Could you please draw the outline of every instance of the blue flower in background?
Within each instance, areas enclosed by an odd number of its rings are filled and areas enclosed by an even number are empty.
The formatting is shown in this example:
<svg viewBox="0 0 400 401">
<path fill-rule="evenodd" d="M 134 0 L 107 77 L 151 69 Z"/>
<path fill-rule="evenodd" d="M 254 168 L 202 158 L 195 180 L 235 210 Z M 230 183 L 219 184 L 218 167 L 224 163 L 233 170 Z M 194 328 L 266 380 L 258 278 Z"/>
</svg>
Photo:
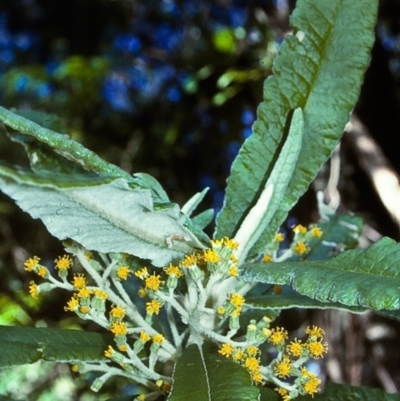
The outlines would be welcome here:
<svg viewBox="0 0 400 401">
<path fill-rule="evenodd" d="M 180 26 L 173 28 L 168 24 L 163 23 L 158 25 L 155 30 L 154 45 L 159 48 L 165 50 L 169 52 L 177 49 L 181 42 L 183 33 L 183 28 L 184 27 Z"/>
<path fill-rule="evenodd" d="M 142 46 L 140 39 L 135 36 L 136 35 L 131 34 L 127 33 L 129 34 L 122 34 L 117 36 L 114 40 L 114 47 L 119 51 L 134 54 L 141 50 Z"/>
<path fill-rule="evenodd" d="M 15 91 L 17 94 L 21 94 L 26 92 L 28 90 L 29 84 L 29 80 L 30 82 L 29 76 L 25 74 L 21 74 L 16 80 L 14 85 L 15 87 Z"/>
<path fill-rule="evenodd" d="M 54 93 L 54 89 L 51 84 L 43 82 L 38 85 L 37 86 L 35 92 L 37 96 L 41 99 L 45 99 L 49 97 Z"/>
<path fill-rule="evenodd" d="M 130 112 L 132 109 L 132 104 L 130 99 L 129 90 L 123 77 L 118 74 L 114 72 L 104 80 L 102 90 L 103 95 L 106 100 L 114 110 L 124 112 Z"/>
<path fill-rule="evenodd" d="M 255 114 L 253 109 L 246 107 L 243 111 L 241 115 L 241 121 L 244 126 L 251 126 L 255 119 Z"/>
<path fill-rule="evenodd" d="M 167 98 L 173 103 L 179 102 L 179 101 L 181 98 L 181 93 L 178 87 L 174 86 L 167 90 Z"/>
</svg>

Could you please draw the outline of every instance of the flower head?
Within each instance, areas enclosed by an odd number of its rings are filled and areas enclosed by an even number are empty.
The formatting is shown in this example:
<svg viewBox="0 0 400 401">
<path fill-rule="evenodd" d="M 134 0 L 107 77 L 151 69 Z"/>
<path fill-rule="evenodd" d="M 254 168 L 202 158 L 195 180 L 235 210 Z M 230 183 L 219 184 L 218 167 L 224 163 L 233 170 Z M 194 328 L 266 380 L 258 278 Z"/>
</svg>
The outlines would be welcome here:
<svg viewBox="0 0 400 401">
<path fill-rule="evenodd" d="M 271 334 L 269 338 L 268 337 L 268 342 L 270 342 L 275 345 L 282 345 L 288 337 L 288 333 L 284 328 L 276 327 L 271 330 Z"/>
<path fill-rule="evenodd" d="M 117 306 L 113 305 L 111 310 L 110 312 L 110 316 L 115 319 L 120 319 L 124 318 L 125 314 L 125 309 L 119 306 Z"/>
<path fill-rule="evenodd" d="M 232 239 L 225 237 L 224 240 L 224 245 L 228 248 L 232 250 L 233 250 L 237 249 L 239 245 L 238 242 L 233 239 Z"/>
<path fill-rule="evenodd" d="M 79 306 L 79 301 L 76 296 L 74 296 L 67 302 L 67 306 L 64 307 L 65 312 L 66 311 L 70 311 L 72 312 L 76 310 Z"/>
<path fill-rule="evenodd" d="M 293 250 L 294 252 L 300 255 L 301 255 L 308 252 L 309 249 L 308 248 L 306 244 L 302 241 L 299 241 L 294 245 Z"/>
<path fill-rule="evenodd" d="M 123 280 L 127 280 L 129 276 L 130 272 L 131 273 L 128 266 L 124 265 L 123 265 L 116 269 L 116 274 L 118 278 L 118 279 Z"/>
<path fill-rule="evenodd" d="M 328 352 L 328 346 L 327 342 L 323 343 L 321 342 L 323 341 L 312 341 L 307 343 L 307 348 L 311 356 L 316 359 L 323 357 L 323 354 Z"/>
<path fill-rule="evenodd" d="M 235 265 L 234 265 L 230 267 L 228 271 L 228 275 L 232 277 L 238 277 L 238 267 Z"/>
<path fill-rule="evenodd" d="M 157 334 L 152 337 L 153 342 L 160 344 L 162 344 L 164 340 L 164 336 L 161 334 Z"/>
<path fill-rule="evenodd" d="M 146 267 L 143 267 L 143 268 L 139 270 L 134 273 L 136 277 L 138 277 L 143 280 L 143 279 L 149 275 Z"/>
<path fill-rule="evenodd" d="M 306 234 L 307 230 L 308 229 L 300 224 L 293 227 L 293 232 L 297 234 L 298 233 L 302 234 Z"/>
<path fill-rule="evenodd" d="M 24 266 L 25 266 L 24 269 L 30 272 L 39 264 L 40 260 L 40 258 L 36 256 L 33 256 L 25 261 Z"/>
<path fill-rule="evenodd" d="M 275 236 L 275 241 L 278 242 L 283 242 L 285 237 L 283 233 L 277 233 Z"/>
<path fill-rule="evenodd" d="M 109 345 L 107 349 L 104 353 L 104 354 L 107 358 L 111 358 L 112 354 L 113 356 L 114 351 L 113 347 Z"/>
<path fill-rule="evenodd" d="M 302 354 L 304 347 L 304 346 L 301 341 L 295 338 L 286 348 L 287 352 L 296 357 L 300 357 Z"/>
<path fill-rule="evenodd" d="M 127 333 L 127 326 L 125 322 L 115 322 L 117 323 L 112 323 L 110 327 L 110 331 L 117 336 L 124 335 Z"/>
<path fill-rule="evenodd" d="M 286 378 L 290 376 L 291 368 L 291 361 L 288 356 L 283 356 L 283 360 L 280 361 L 275 364 L 274 369 L 277 376 L 277 377 L 282 378 Z"/>
<path fill-rule="evenodd" d="M 183 274 L 182 270 L 177 266 L 170 264 L 168 267 L 164 268 L 165 273 L 169 276 L 173 276 L 177 278 L 180 278 Z"/>
<path fill-rule="evenodd" d="M 73 280 L 73 284 L 76 289 L 81 289 L 85 287 L 86 285 L 86 279 L 84 275 L 82 274 L 75 274 Z"/>
<path fill-rule="evenodd" d="M 245 301 L 245 299 L 243 296 L 243 295 L 236 293 L 231 293 L 229 299 L 229 303 L 237 308 L 241 308 L 243 305 Z"/>
<path fill-rule="evenodd" d="M 233 346 L 230 344 L 222 344 L 221 348 L 219 349 L 218 353 L 226 357 L 230 357 L 232 355 L 233 351 Z"/>
<path fill-rule="evenodd" d="M 323 233 L 321 229 L 320 228 L 315 226 L 315 227 L 312 228 L 311 231 L 312 236 L 316 238 L 320 238 L 321 237 Z"/>
<path fill-rule="evenodd" d="M 184 259 L 181 263 L 181 266 L 186 268 L 190 268 L 196 266 L 197 262 L 197 258 L 196 254 L 192 254 L 190 255 L 186 255 Z"/>
<path fill-rule="evenodd" d="M 42 277 L 45 278 L 47 277 L 49 273 L 47 268 L 43 266 L 39 266 L 37 270 L 37 274 Z"/>
<path fill-rule="evenodd" d="M 305 333 L 309 335 L 311 337 L 321 338 L 323 337 L 325 333 L 323 329 L 318 327 L 318 326 L 313 325 L 312 327 L 308 326 L 307 327 L 305 331 Z"/>
<path fill-rule="evenodd" d="M 55 264 L 55 268 L 61 271 L 65 271 L 72 267 L 73 263 L 73 262 L 72 258 L 68 255 L 62 255 L 64 256 L 59 256 L 58 258 L 54 260 Z"/>
<path fill-rule="evenodd" d="M 30 295 L 34 298 L 37 298 L 40 291 L 39 290 L 39 286 L 38 288 L 37 284 L 33 281 L 30 282 L 29 291 Z"/>
<path fill-rule="evenodd" d="M 153 315 L 154 314 L 158 315 L 159 311 L 162 306 L 162 303 L 159 301 L 154 299 L 146 303 L 146 310 L 149 315 Z"/>
<path fill-rule="evenodd" d="M 269 263 L 273 261 L 273 260 L 272 256 L 268 253 L 264 255 L 262 261 L 262 262 L 267 263 Z"/>
<path fill-rule="evenodd" d="M 204 261 L 210 263 L 218 263 L 220 260 L 220 258 L 216 251 L 211 249 L 208 249 L 204 251 L 202 256 Z"/>
<path fill-rule="evenodd" d="M 158 291 L 160 286 L 162 285 L 163 281 L 161 281 L 161 276 L 154 273 L 152 274 L 154 275 L 149 276 L 144 280 L 145 282 L 145 289 L 147 290 Z"/>
</svg>

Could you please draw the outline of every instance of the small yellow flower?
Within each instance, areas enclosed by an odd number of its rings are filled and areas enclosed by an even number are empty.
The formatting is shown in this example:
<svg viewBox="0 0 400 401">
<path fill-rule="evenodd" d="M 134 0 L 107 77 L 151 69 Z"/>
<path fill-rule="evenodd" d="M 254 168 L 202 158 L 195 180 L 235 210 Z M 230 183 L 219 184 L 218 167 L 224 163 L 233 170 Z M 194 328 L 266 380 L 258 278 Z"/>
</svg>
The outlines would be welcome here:
<svg viewBox="0 0 400 401">
<path fill-rule="evenodd" d="M 77 294 L 78 297 L 81 298 L 89 298 L 92 292 L 91 290 L 86 287 L 82 287 L 84 288 L 80 288 Z"/>
<path fill-rule="evenodd" d="M 212 263 L 218 263 L 220 260 L 220 258 L 216 251 L 211 249 L 208 249 L 203 252 L 203 259 L 205 262 Z"/>
<path fill-rule="evenodd" d="M 322 381 L 315 376 L 317 375 L 315 375 L 310 372 L 304 367 L 302 369 L 301 367 L 302 381 L 303 391 L 307 394 L 311 395 L 312 397 L 319 391 L 318 387 L 321 382 Z"/>
<path fill-rule="evenodd" d="M 311 230 L 312 236 L 316 238 L 320 238 L 321 237 L 323 233 L 321 229 L 320 228 L 315 226 Z"/>
<path fill-rule="evenodd" d="M 73 283 L 72 283 L 76 289 L 81 289 L 85 287 L 86 285 L 86 279 L 84 275 L 82 274 L 75 274 L 73 279 Z"/>
<path fill-rule="evenodd" d="M 260 353 L 260 349 L 258 347 L 254 346 L 247 346 L 246 349 L 248 356 L 255 356 L 259 354 Z"/>
<path fill-rule="evenodd" d="M 307 348 L 313 358 L 317 359 L 324 356 L 323 355 L 323 354 L 328 352 L 328 344 L 327 342 L 323 343 L 320 341 L 312 341 L 307 343 Z"/>
<path fill-rule="evenodd" d="M 238 267 L 235 265 L 234 265 L 230 267 L 228 271 L 228 275 L 232 277 L 238 277 Z"/>
<path fill-rule="evenodd" d="M 282 361 L 279 362 L 275 364 L 274 369 L 276 374 L 278 378 L 286 378 L 290 376 L 291 366 L 291 360 L 286 356 L 284 356 Z"/>
<path fill-rule="evenodd" d="M 67 306 L 64 307 L 65 312 L 66 311 L 70 311 L 72 312 L 76 310 L 79 306 L 79 302 L 76 296 L 74 296 L 67 302 Z"/>
<path fill-rule="evenodd" d="M 90 312 L 90 310 L 89 306 L 81 306 L 80 308 L 80 312 L 84 314 L 86 314 Z"/>
<path fill-rule="evenodd" d="M 267 253 L 267 254 L 264 255 L 262 261 L 262 262 L 267 263 L 269 263 L 273 261 L 273 259 L 271 255 Z"/>
<path fill-rule="evenodd" d="M 108 295 L 107 292 L 99 289 L 95 289 L 94 292 L 95 296 L 101 299 L 106 300 L 108 299 Z"/>
<path fill-rule="evenodd" d="M 91 253 L 93 252 L 88 251 L 86 252 L 85 253 L 85 259 L 89 261 L 91 259 L 92 259 L 93 254 Z"/>
<path fill-rule="evenodd" d="M 74 372 L 78 372 L 79 370 L 79 365 L 76 364 L 71 366 L 71 370 Z"/>
<path fill-rule="evenodd" d="M 162 306 L 162 303 L 156 300 L 151 300 L 151 301 L 146 303 L 146 310 L 149 315 L 153 315 L 154 314 L 158 315 L 159 311 Z"/>
<path fill-rule="evenodd" d="M 122 319 L 125 315 L 125 309 L 119 306 L 117 306 L 113 305 L 111 310 L 110 312 L 110 316 L 117 319 Z"/>
<path fill-rule="evenodd" d="M 143 288 L 141 288 L 138 290 L 138 294 L 140 298 L 145 298 L 147 295 L 147 291 Z"/>
<path fill-rule="evenodd" d="M 145 343 L 146 342 L 150 340 L 152 338 L 145 332 L 143 331 L 141 332 L 139 337 L 141 341 Z"/>
<path fill-rule="evenodd" d="M 36 285 L 34 281 L 32 281 L 30 282 L 29 291 L 30 295 L 34 298 L 37 298 L 39 294 L 39 289 L 37 285 Z"/>
<path fill-rule="evenodd" d="M 238 361 L 242 360 L 244 358 L 245 354 L 242 349 L 238 348 L 233 356 L 233 360 Z"/>
<path fill-rule="evenodd" d="M 164 336 L 161 334 L 157 334 L 152 337 L 153 342 L 157 343 L 158 344 L 162 344 L 164 340 Z"/>
<path fill-rule="evenodd" d="M 223 306 L 219 306 L 217 309 L 217 313 L 220 315 L 224 315 L 226 311 L 226 308 Z"/>
<path fill-rule="evenodd" d="M 262 375 L 260 371 L 253 371 L 255 372 L 251 372 L 251 377 L 254 383 L 257 384 L 263 384 L 263 379 Z"/>
<path fill-rule="evenodd" d="M 110 327 L 110 331 L 117 336 L 125 335 L 127 332 L 127 326 L 125 322 L 115 322 L 117 323 L 112 323 Z"/>
<path fill-rule="evenodd" d="M 289 392 L 287 389 L 281 388 L 275 388 L 275 392 L 276 391 L 282 396 L 282 400 L 285 401 L 290 401 L 290 397 Z"/>
<path fill-rule="evenodd" d="M 116 273 L 117 277 L 121 280 L 127 280 L 131 272 L 130 271 L 128 266 L 124 265 L 122 266 L 120 266 L 117 270 L 116 268 Z"/>
<path fill-rule="evenodd" d="M 325 333 L 323 329 L 317 326 L 313 325 L 312 327 L 308 326 L 307 327 L 305 331 L 305 333 L 309 335 L 311 337 L 321 338 L 323 337 Z"/>
<path fill-rule="evenodd" d="M 294 252 L 300 255 L 301 255 L 308 252 L 309 250 L 306 244 L 302 241 L 298 241 L 294 246 L 293 249 Z"/>
<path fill-rule="evenodd" d="M 260 360 L 254 357 L 249 357 L 244 360 L 244 365 L 250 372 L 254 372 L 259 371 L 260 367 Z"/>
<path fill-rule="evenodd" d="M 177 266 L 171 264 L 166 268 L 164 268 L 165 273 L 169 276 L 173 276 L 177 278 L 180 278 L 183 274 L 182 270 Z"/>
<path fill-rule="evenodd" d="M 231 356 L 233 352 L 233 348 L 231 344 L 225 344 L 227 343 L 223 344 L 222 345 L 220 349 L 219 349 L 218 353 L 226 357 L 230 357 Z"/>
<path fill-rule="evenodd" d="M 268 337 L 268 342 L 270 342 L 275 345 L 282 345 L 288 337 L 288 333 L 284 328 L 276 327 L 271 330 L 271 334 L 269 338 Z"/>
<path fill-rule="evenodd" d="M 118 349 L 123 352 L 125 352 L 129 349 L 128 348 L 127 344 L 123 344 L 119 346 Z"/>
<path fill-rule="evenodd" d="M 44 278 L 46 278 L 47 277 L 49 273 L 48 274 L 48 270 L 47 268 L 43 266 L 39 266 L 37 272 L 38 275 Z"/>
<path fill-rule="evenodd" d="M 236 293 L 232 293 L 230 294 L 229 303 L 237 308 L 241 308 L 243 305 L 245 301 L 245 299 L 243 296 L 243 295 Z"/>
<path fill-rule="evenodd" d="M 233 250 L 237 249 L 239 245 L 238 242 L 233 239 L 230 239 L 226 237 L 224 239 L 224 245 L 232 250 Z"/>
<path fill-rule="evenodd" d="M 114 351 L 113 347 L 109 345 L 106 351 L 104 351 L 104 355 L 108 358 L 111 358 L 114 352 Z"/>
<path fill-rule="evenodd" d="M 184 259 L 181 263 L 180 265 L 186 268 L 190 268 L 195 266 L 197 262 L 197 256 L 194 254 L 190 254 L 192 255 L 186 255 Z"/>
<path fill-rule="evenodd" d="M 143 279 L 149 275 L 146 267 L 143 267 L 143 268 L 139 270 L 134 273 L 136 277 L 138 277 L 143 280 Z"/>
<path fill-rule="evenodd" d="M 224 239 L 220 239 L 218 240 L 211 240 L 210 242 L 213 248 L 221 248 L 224 242 Z"/>
<path fill-rule="evenodd" d="M 275 236 L 275 241 L 278 242 L 283 242 L 285 237 L 284 238 L 284 234 L 282 233 L 277 233 Z"/>
<path fill-rule="evenodd" d="M 161 276 L 159 275 L 155 275 L 155 273 L 152 274 L 154 275 L 149 276 L 146 278 L 145 279 L 145 289 L 147 290 L 158 291 L 160 286 L 162 285 L 163 281 L 161 281 Z"/>
<path fill-rule="evenodd" d="M 300 224 L 294 227 L 293 228 L 293 232 L 295 233 L 306 234 L 307 230 L 308 229 Z"/>
<path fill-rule="evenodd" d="M 68 255 L 63 255 L 62 257 L 60 256 L 56 259 L 54 260 L 55 266 L 55 268 L 61 271 L 63 271 L 67 270 L 72 267 L 73 263 L 73 262 L 72 258 Z"/>
<path fill-rule="evenodd" d="M 288 353 L 289 352 L 292 355 L 296 357 L 300 357 L 302 353 L 303 349 L 303 345 L 304 346 L 301 341 L 296 338 L 286 347 Z"/>
<path fill-rule="evenodd" d="M 24 264 L 25 267 L 23 268 L 27 271 L 30 272 L 39 264 L 40 260 L 40 258 L 36 256 L 33 256 L 33 257 L 26 260 Z"/>
</svg>

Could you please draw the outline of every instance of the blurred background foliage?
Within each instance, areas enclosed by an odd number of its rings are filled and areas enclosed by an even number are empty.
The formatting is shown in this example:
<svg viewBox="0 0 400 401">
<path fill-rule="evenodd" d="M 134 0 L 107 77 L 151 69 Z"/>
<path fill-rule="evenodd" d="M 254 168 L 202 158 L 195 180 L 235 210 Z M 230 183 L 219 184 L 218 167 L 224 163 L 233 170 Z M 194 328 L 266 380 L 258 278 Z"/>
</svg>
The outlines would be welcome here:
<svg viewBox="0 0 400 401">
<path fill-rule="evenodd" d="M 271 72 L 272 61 L 285 36 L 290 33 L 288 18 L 296 1 L 282 0 L 57 0 L 1 0 L 0 5 L 0 104 L 6 107 L 20 109 L 41 123 L 69 135 L 108 160 L 131 172 L 148 172 L 160 181 L 173 201 L 182 205 L 193 193 L 208 186 L 210 190 L 203 207 L 213 207 L 217 213 L 222 204 L 225 182 L 232 162 L 245 138 L 250 135 L 258 104 L 262 98 L 262 83 Z M 0 193 L 0 324 L 97 329 L 77 320 L 63 310 L 68 294 L 47 294 L 36 303 L 26 293 L 31 278 L 22 268 L 27 257 L 37 253 L 50 268 L 55 257 L 63 252 L 62 246 L 48 234 L 40 222 L 33 221 Z M 400 0 L 382 0 L 373 57 L 356 110 L 396 170 L 400 171 L 399 147 L 400 27 Z M 134 394 L 134 389 L 119 380 L 107 386 L 104 395 L 91 396 L 88 387 L 93 377 L 80 378 L 66 367 L 42 363 L 34 369 L 28 366 L 0 372 L 0 395 L 8 395 L 19 400 L 92 400 L 104 400 L 115 394 Z M 341 155 L 343 173 L 338 185 L 342 201 L 339 210 L 351 210 L 363 216 L 374 232 L 399 239 L 398 227 L 391 219 L 344 138 Z M 313 187 L 301 200 L 287 223 L 288 227 L 297 221 L 306 224 L 317 219 L 315 193 Z M 23 165 L 27 163 L 23 151 L 0 134 L 0 160 Z M 295 331 L 311 317 L 309 313 L 298 311 L 290 315 L 281 315 L 282 322 Z M 365 372 L 358 384 L 367 384 L 385 387 L 371 372 Z M 319 178 L 319 185 L 326 184 L 330 169 L 325 166 Z M 352 375 L 344 373 L 341 381 L 352 382 Z M 400 328 L 394 323 L 389 328 L 400 334 Z M 400 361 L 400 355 L 392 350 L 390 356 Z M 400 382 L 400 374 L 395 368 L 392 375 Z M 390 345 L 394 337 L 389 335 L 383 338 Z"/>
</svg>

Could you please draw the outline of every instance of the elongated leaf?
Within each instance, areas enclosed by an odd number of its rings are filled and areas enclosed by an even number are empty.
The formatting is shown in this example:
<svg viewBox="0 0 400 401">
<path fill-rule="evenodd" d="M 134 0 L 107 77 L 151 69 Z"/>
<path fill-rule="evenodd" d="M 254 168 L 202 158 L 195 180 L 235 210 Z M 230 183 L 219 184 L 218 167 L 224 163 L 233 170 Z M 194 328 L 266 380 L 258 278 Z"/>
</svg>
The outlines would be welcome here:
<svg viewBox="0 0 400 401">
<path fill-rule="evenodd" d="M 9 127 L 23 134 L 33 137 L 40 142 L 47 145 L 60 155 L 65 158 L 85 168 L 85 170 L 104 174 L 116 177 L 123 177 L 128 180 L 133 179 L 128 173 L 116 166 L 106 162 L 94 153 L 84 147 L 80 144 L 74 141 L 67 136 L 43 127 L 0 106 L 0 121 Z"/>
<path fill-rule="evenodd" d="M 268 263 L 258 263 L 245 265 L 242 278 L 247 281 L 290 285 L 299 293 L 323 302 L 337 302 L 350 306 L 359 306 L 379 310 L 383 309 L 392 310 L 400 310 L 400 271 L 399 267 L 400 257 L 400 245 L 388 238 L 384 238 L 367 249 L 346 251 L 334 258 L 323 261 L 290 262 Z"/>
<path fill-rule="evenodd" d="M 233 237 L 239 228 L 246 214 L 256 203 L 283 144 L 284 129 L 289 112 L 299 107 L 303 109 L 305 123 L 303 145 L 292 179 L 286 189 L 284 197 L 278 210 L 271 221 L 259 246 L 268 243 L 279 227 L 296 201 L 304 192 L 324 161 L 328 158 L 340 137 L 357 98 L 363 75 L 370 58 L 370 49 L 374 40 L 373 28 L 375 23 L 378 0 L 299 0 L 291 20 L 295 33 L 285 40 L 274 63 L 274 75 L 266 80 L 264 88 L 264 101 L 259 107 L 257 120 L 253 127 L 254 133 L 245 142 L 232 166 L 231 176 L 228 178 L 225 202 L 217 220 L 216 239 L 225 236 Z"/>
<path fill-rule="evenodd" d="M 251 249 L 269 224 L 272 218 L 280 206 L 284 193 L 293 173 L 299 154 L 302 144 L 304 124 L 303 115 L 301 109 L 296 109 L 294 112 L 287 139 L 282 149 L 270 175 L 256 203 L 248 213 L 236 234 L 235 239 L 239 245 L 236 254 L 239 260 L 244 260 Z"/>
<path fill-rule="evenodd" d="M 106 253 L 111 252 L 125 252 L 143 259 L 150 259 L 155 266 L 163 266 L 203 245 L 186 227 L 186 218 L 180 215 L 179 207 L 175 204 L 158 205 L 156 210 L 149 190 L 138 188 L 131 188 L 125 179 L 98 178 L 90 180 L 85 176 L 58 176 L 50 177 L 36 176 L 25 171 L 14 171 L 4 166 L 0 166 L 0 188 L 8 195 L 15 200 L 20 207 L 34 218 L 40 218 L 52 234 L 61 240 L 71 238 L 88 249 Z"/>
<path fill-rule="evenodd" d="M 322 235 L 320 238 L 316 238 L 311 242 L 309 243 L 310 251 L 306 256 L 307 260 L 316 260 L 329 259 L 345 249 L 351 249 L 356 247 L 362 231 L 363 223 L 363 219 L 357 216 L 342 214 L 338 215 L 337 214 L 330 216 L 329 221 L 318 223 L 318 227 L 322 230 Z"/>
<path fill-rule="evenodd" d="M 366 387 L 356 387 L 348 385 L 333 383 L 329 383 L 323 394 L 320 394 L 314 397 L 308 396 L 300 396 L 295 400 L 302 401 L 371 401 L 400 401 L 400 394 L 389 394 L 382 390 Z"/>
<path fill-rule="evenodd" d="M 317 300 L 300 294 L 294 291 L 289 286 L 284 286 L 280 293 L 269 293 L 264 295 L 256 296 L 246 297 L 246 305 L 256 309 L 263 309 L 268 310 L 275 309 L 282 310 L 280 309 L 300 308 L 311 309 L 309 308 L 318 309 L 341 309 L 353 312 L 354 313 L 363 313 L 368 309 L 358 306 L 350 306 L 344 305 L 338 302 L 321 302 Z"/>
<path fill-rule="evenodd" d="M 49 328 L 36 328 L 5 326 L 0 326 L 0 341 L 1 345 L 0 362 L 0 367 L 26 364 L 33 363 L 41 359 L 48 361 L 73 362 L 78 361 L 93 361 L 91 362 L 106 360 L 104 352 L 110 344 L 113 344 L 113 336 L 109 335 L 73 330 L 68 330 Z"/>
<path fill-rule="evenodd" d="M 173 386 L 167 401 L 255 401 L 259 399 L 259 392 L 256 386 L 251 386 L 251 381 L 249 373 L 242 367 L 234 362 L 218 354 L 218 350 L 215 345 L 206 343 L 201 347 L 195 344 L 188 346 L 175 366 L 173 377 Z"/>
</svg>

